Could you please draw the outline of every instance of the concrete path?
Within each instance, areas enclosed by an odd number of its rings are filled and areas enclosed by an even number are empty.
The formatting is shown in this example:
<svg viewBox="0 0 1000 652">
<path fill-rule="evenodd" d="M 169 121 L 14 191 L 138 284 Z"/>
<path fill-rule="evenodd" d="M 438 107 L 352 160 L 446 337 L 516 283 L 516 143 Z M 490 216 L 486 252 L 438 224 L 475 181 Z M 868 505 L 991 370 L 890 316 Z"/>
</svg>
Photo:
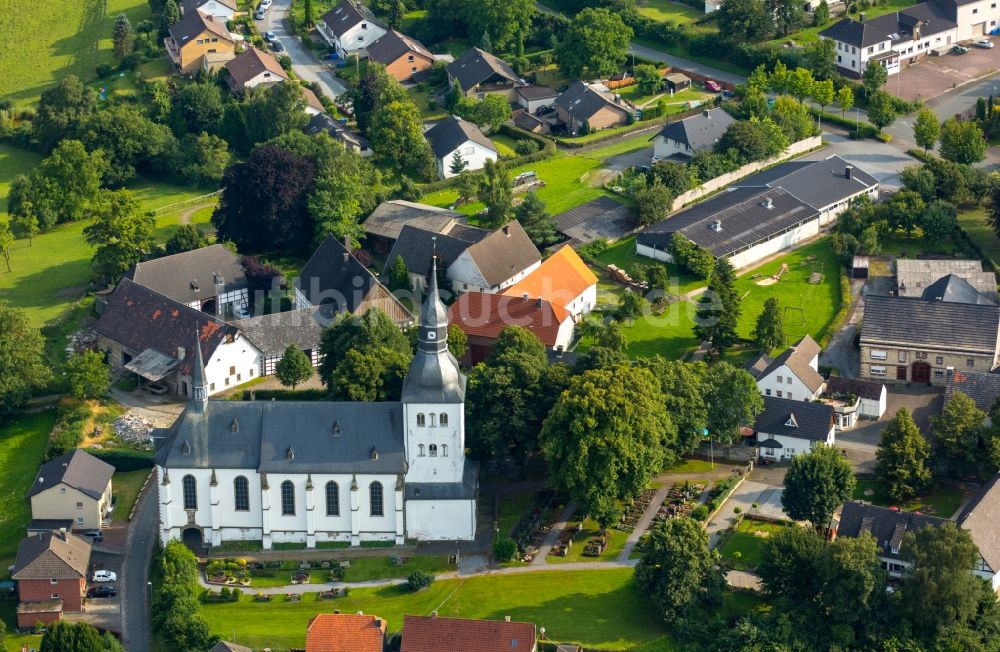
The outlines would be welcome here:
<svg viewBox="0 0 1000 652">
<path fill-rule="evenodd" d="M 637 522 L 633 530 L 628 536 L 623 548 L 616 561 L 620 563 L 627 562 L 636 545 L 641 537 L 650 526 L 660 507 L 663 503 L 672 487 L 672 484 L 665 484 L 658 489 L 651 502 L 641 517 Z"/>
<path fill-rule="evenodd" d="M 734 508 L 739 507 L 742 513 L 749 513 L 755 502 L 758 506 L 754 513 L 773 518 L 787 518 L 784 514 L 780 500 L 782 488 L 764 484 L 750 480 L 745 481 L 734 491 L 707 525 L 706 529 L 709 535 L 709 547 L 714 548 L 720 541 L 723 533 L 730 527 L 736 518 Z"/>
<path fill-rule="evenodd" d="M 291 8 L 291 0 L 275 0 L 263 19 L 257 22 L 258 32 L 273 31 L 286 50 L 286 54 L 292 59 L 294 72 L 301 80 L 318 83 L 323 93 L 332 100 L 347 90 L 342 81 L 328 68 L 319 61 L 312 52 L 305 47 L 299 39 L 290 33 L 287 28 L 287 18 Z"/>
<path fill-rule="evenodd" d="M 547 557 L 552 548 L 555 546 L 562 532 L 567 526 L 568 522 L 577 508 L 577 504 L 571 500 L 564 508 L 559 517 L 557 522 L 552 525 L 551 529 L 547 534 L 539 551 L 531 563 L 533 566 L 543 566 L 547 564 Z"/>
<path fill-rule="evenodd" d="M 747 571 L 731 570 L 726 575 L 726 581 L 731 588 L 738 589 L 743 589 L 757 591 L 761 591 L 763 587 L 760 578 L 755 574 Z"/>
</svg>

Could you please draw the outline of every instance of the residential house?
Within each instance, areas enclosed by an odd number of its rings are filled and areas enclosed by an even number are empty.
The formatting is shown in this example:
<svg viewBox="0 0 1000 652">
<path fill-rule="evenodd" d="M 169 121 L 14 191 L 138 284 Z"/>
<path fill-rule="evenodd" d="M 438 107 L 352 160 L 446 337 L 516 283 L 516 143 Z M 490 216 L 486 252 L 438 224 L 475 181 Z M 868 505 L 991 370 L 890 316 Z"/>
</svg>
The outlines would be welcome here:
<svg viewBox="0 0 1000 652">
<path fill-rule="evenodd" d="M 405 225 L 387 258 L 384 276 L 388 273 L 397 257 L 402 257 L 410 276 L 410 287 L 413 292 L 422 292 L 431 270 L 432 258 L 437 255 L 443 277 L 450 281 L 450 290 L 457 294 L 468 291 L 496 293 L 518 282 L 541 265 L 541 256 L 519 223 L 515 220 L 494 231 L 463 225 L 455 225 L 445 235 Z"/>
<path fill-rule="evenodd" d="M 269 87 L 287 81 L 289 76 L 273 56 L 269 53 L 254 47 L 250 47 L 224 65 L 229 74 L 228 81 L 230 88 L 236 93 L 241 95 L 249 89 L 260 87 Z"/>
<path fill-rule="evenodd" d="M 588 85 L 580 81 L 574 81 L 555 101 L 556 117 L 565 124 L 570 133 L 578 133 L 585 123 L 591 131 L 625 125 L 633 117 L 634 111 L 631 106 L 608 93 Z"/>
<path fill-rule="evenodd" d="M 712 108 L 693 116 L 666 124 L 660 132 L 650 139 L 653 143 L 653 155 L 654 161 L 675 156 L 690 157 L 698 152 L 712 149 L 736 119 L 722 108 Z"/>
<path fill-rule="evenodd" d="M 258 316 L 238 321 L 234 323 L 243 333 L 245 338 L 254 344 L 261 353 L 262 360 L 261 375 L 270 375 L 275 373 L 276 366 L 283 356 L 288 346 L 294 346 L 302 350 L 315 368 L 322 362 L 320 346 L 323 331 L 336 320 L 337 312 L 333 304 L 325 304 Z"/>
<path fill-rule="evenodd" d="M 971 371 L 960 371 L 952 368 L 946 370 L 946 380 L 944 400 L 946 406 L 956 392 L 960 392 L 973 399 L 977 408 L 988 414 L 1000 397 L 1000 374 Z"/>
<path fill-rule="evenodd" d="M 96 347 L 103 352 L 112 369 L 132 371 L 147 381 L 162 384 L 171 394 L 190 397 L 192 376 L 194 372 L 193 353 L 197 351 L 206 359 L 207 393 L 213 394 L 258 377 L 261 364 L 261 353 L 236 327 L 213 316 L 177 302 L 124 278 L 108 300 L 107 305 L 93 329 L 97 336 Z"/>
<path fill-rule="evenodd" d="M 946 383 L 945 370 L 990 372 L 998 366 L 998 330 L 1000 326 L 1000 306 L 925 300 L 920 298 L 873 296 L 865 297 L 865 310 L 860 339 L 860 377 L 877 381 L 887 379 L 942 386 Z"/>
<path fill-rule="evenodd" d="M 411 324 L 414 316 L 399 301 L 349 250 L 345 245 L 329 234 L 309 259 L 294 283 L 295 295 L 295 306 L 300 309 L 315 306 L 328 306 L 338 313 L 346 312 L 360 317 L 372 308 L 378 308 L 398 324 Z"/>
<path fill-rule="evenodd" d="M 376 252 L 386 254 L 398 238 L 403 227 L 407 225 L 441 234 L 447 234 L 454 225 L 464 225 L 468 217 L 456 211 L 424 204 L 402 200 L 388 200 L 379 204 L 363 223 L 366 244 L 370 244 Z"/>
<path fill-rule="evenodd" d="M 348 150 L 365 157 L 371 157 L 372 151 L 369 142 L 362 136 L 347 128 L 344 124 L 324 113 L 317 113 L 312 115 L 310 120 L 305 129 L 306 133 L 314 136 L 324 132 L 335 140 L 339 142 Z"/>
<path fill-rule="evenodd" d="M 432 53 L 419 41 L 395 30 L 390 30 L 367 47 L 368 58 L 385 66 L 387 73 L 398 81 L 405 82 L 422 79 L 434 64 L 435 59 Z"/>
<path fill-rule="evenodd" d="M 308 116 L 313 117 L 324 113 L 326 109 L 314 91 L 307 87 L 300 85 L 299 87 L 301 91 L 305 105 L 304 110 Z"/>
<path fill-rule="evenodd" d="M 670 251 L 672 236 L 679 234 L 706 249 L 717 258 L 725 258 L 738 270 L 752 265 L 776 253 L 790 248 L 819 234 L 820 215 L 816 209 L 783 189 L 737 188 L 717 195 L 676 213 L 638 233 L 636 237 L 636 254 L 657 260 L 674 262 Z"/>
<path fill-rule="evenodd" d="M 905 297 L 941 298 L 949 301 L 960 300 L 958 285 L 953 286 L 951 292 L 945 292 L 952 281 L 947 281 L 928 294 L 929 288 L 947 277 L 956 277 L 964 281 L 976 291 L 988 299 L 996 301 L 998 297 L 996 275 L 991 271 L 984 271 L 982 262 L 978 260 L 924 259 L 912 259 L 896 258 L 895 267 L 898 296 Z M 979 297 L 973 297 L 976 302 Z"/>
<path fill-rule="evenodd" d="M 50 531 L 21 539 L 10 577 L 18 583 L 18 599 L 17 618 L 18 628 L 32 628 L 39 622 L 47 624 L 60 620 L 63 613 L 81 611 L 87 583 L 87 574 L 90 561 L 91 544 L 86 540 L 64 531 Z"/>
<path fill-rule="evenodd" d="M 788 460 L 796 455 L 809 452 L 818 444 L 835 445 L 835 421 L 834 411 L 831 406 L 825 404 L 763 395 L 764 409 L 756 418 L 753 429 L 755 431 L 761 458 L 776 460 Z"/>
<path fill-rule="evenodd" d="M 178 23 L 169 28 L 168 35 L 164 40 L 168 56 L 182 74 L 193 74 L 203 67 L 205 58 L 214 55 L 217 62 L 225 58 L 232 59 L 235 55 L 236 38 L 227 30 L 225 21 L 206 15 L 199 11 L 187 13 Z"/>
<path fill-rule="evenodd" d="M 879 419 L 884 415 L 887 405 L 887 388 L 883 383 L 835 376 L 829 376 L 826 381 L 826 388 L 820 399 L 834 407 L 837 417 L 837 427 L 842 430 L 855 427 L 860 418 Z"/>
<path fill-rule="evenodd" d="M 972 573 L 989 582 L 994 592 L 1000 591 L 1000 533 L 997 526 L 1000 521 L 1000 476 L 994 476 L 964 508 L 957 519 L 959 527 L 967 530 L 979 550 L 980 558 Z"/>
<path fill-rule="evenodd" d="M 765 354 L 749 365 L 747 369 L 755 379 L 762 395 L 803 401 L 811 401 L 816 399 L 823 390 L 825 381 L 818 371 L 818 359 L 821 349 L 811 336 L 807 335 L 773 359 Z"/>
<path fill-rule="evenodd" d="M 341 0 L 339 4 L 322 16 L 316 25 L 316 29 L 327 44 L 334 48 L 338 57 L 344 59 L 349 56 L 366 57 L 366 47 L 385 35 L 388 29 L 369 9 L 356 0 Z"/>
<path fill-rule="evenodd" d="M 486 94 L 501 94 L 509 100 L 514 100 L 514 91 L 516 87 L 524 85 L 520 78 L 505 61 L 477 47 L 472 47 L 446 67 L 449 85 L 453 86 L 457 83 L 465 97 L 470 98 L 483 99 Z"/>
<path fill-rule="evenodd" d="M 112 479 L 115 469 L 112 465 L 79 449 L 73 449 L 43 464 L 27 494 L 30 501 L 33 520 L 54 521 L 70 521 L 72 529 L 99 529 L 112 511 Z"/>
<path fill-rule="evenodd" d="M 235 13 L 239 10 L 236 0 L 184 0 L 180 7 L 183 17 L 198 11 L 223 23 L 233 19 Z"/>
<path fill-rule="evenodd" d="M 312 618 L 307 627 L 305 652 L 383 652 L 386 638 L 387 622 L 378 616 L 360 614 L 323 613 Z"/>
<path fill-rule="evenodd" d="M 575 320 L 588 314 L 595 308 L 597 301 L 597 277 L 574 250 L 569 246 L 560 248 L 523 279 L 506 289 L 503 294 L 529 299 L 541 299 L 565 311 Z"/>
<path fill-rule="evenodd" d="M 540 119 L 526 111 L 516 111 L 514 117 L 513 122 L 515 127 L 524 131 L 531 133 L 544 135 L 551 133 L 551 127 L 550 123 Z"/>
<path fill-rule="evenodd" d="M 520 326 L 532 332 L 548 351 L 566 351 L 572 342 L 575 324 L 573 315 L 565 309 L 542 298 L 525 298 L 517 295 L 467 292 L 458 297 L 449 309 L 449 321 L 465 332 L 468 338 L 468 346 L 463 362 L 474 365 L 486 360 L 503 330 L 509 326 Z"/>
<path fill-rule="evenodd" d="M 518 105 L 522 107 L 529 113 L 534 114 L 543 107 L 550 107 L 554 105 L 555 101 L 559 94 L 553 89 L 548 87 L 531 85 L 533 86 L 520 86 L 515 89 L 515 100 Z"/>
<path fill-rule="evenodd" d="M 138 263 L 126 273 L 125 278 L 148 289 L 192 308 L 226 319 L 249 306 L 249 285 L 239 257 L 219 243 L 190 251 Z"/>
<path fill-rule="evenodd" d="M 456 176 L 465 170 L 475 171 L 483 168 L 487 160 L 496 161 L 499 156 L 497 146 L 473 123 L 453 115 L 439 122 L 428 130 L 424 135 L 430 146 L 436 160 L 438 177 L 449 178 Z M 463 169 L 456 172 L 453 168 L 457 156 L 464 165 Z"/>
<path fill-rule="evenodd" d="M 629 235 L 636 226 L 636 221 L 628 207 L 606 196 L 602 196 L 554 216 L 557 231 L 570 239 L 570 246 L 588 243 L 598 239 L 614 242 Z"/>
<path fill-rule="evenodd" d="M 466 652 L 510 652 L 514 650 L 526 652 L 537 652 L 536 630 L 532 623 L 512 621 L 509 617 L 502 621 L 443 618 L 436 615 L 426 616 L 405 615 L 404 619 L 401 652 L 440 652 L 445 649 Z"/>
</svg>

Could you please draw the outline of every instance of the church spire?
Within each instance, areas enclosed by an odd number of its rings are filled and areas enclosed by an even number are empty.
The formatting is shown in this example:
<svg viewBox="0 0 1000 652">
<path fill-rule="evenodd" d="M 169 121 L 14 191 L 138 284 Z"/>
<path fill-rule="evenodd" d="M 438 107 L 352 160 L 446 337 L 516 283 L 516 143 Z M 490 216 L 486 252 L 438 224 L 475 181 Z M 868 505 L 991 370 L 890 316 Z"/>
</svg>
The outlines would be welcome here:
<svg viewBox="0 0 1000 652">
<path fill-rule="evenodd" d="M 191 400 L 192 408 L 197 412 L 203 412 L 207 403 L 207 390 L 203 357 L 201 348 L 200 339 L 196 330 L 195 335 L 194 351 L 195 357 L 192 373 L 192 389 Z"/>
<path fill-rule="evenodd" d="M 418 350 L 433 353 L 447 350 L 447 341 L 448 319 L 447 310 L 441 300 L 438 286 L 436 248 L 432 260 L 432 268 L 427 299 L 425 300 L 421 310 L 419 327 Z"/>
</svg>

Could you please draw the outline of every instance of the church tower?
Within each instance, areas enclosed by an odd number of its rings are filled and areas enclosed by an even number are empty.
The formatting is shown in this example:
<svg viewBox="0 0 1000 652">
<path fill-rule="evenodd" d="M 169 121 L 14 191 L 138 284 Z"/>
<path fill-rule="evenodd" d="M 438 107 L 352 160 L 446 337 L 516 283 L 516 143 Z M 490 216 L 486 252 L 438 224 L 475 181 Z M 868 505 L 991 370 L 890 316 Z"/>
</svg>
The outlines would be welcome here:
<svg viewBox="0 0 1000 652">
<path fill-rule="evenodd" d="M 405 426 L 405 442 L 408 467 L 406 482 L 429 483 L 461 482 L 464 474 L 464 402 L 466 379 L 460 370 L 458 362 L 448 348 L 448 313 L 439 296 L 436 257 L 433 261 L 428 295 L 420 312 L 418 347 L 403 384 L 402 398 Z"/>
</svg>

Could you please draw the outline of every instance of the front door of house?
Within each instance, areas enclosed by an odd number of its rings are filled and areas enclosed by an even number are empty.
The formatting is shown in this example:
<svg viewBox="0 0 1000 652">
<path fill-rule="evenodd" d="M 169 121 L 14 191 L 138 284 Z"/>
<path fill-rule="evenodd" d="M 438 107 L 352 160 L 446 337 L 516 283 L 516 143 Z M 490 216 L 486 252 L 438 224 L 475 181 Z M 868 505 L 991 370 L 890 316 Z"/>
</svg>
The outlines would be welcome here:
<svg viewBox="0 0 1000 652">
<path fill-rule="evenodd" d="M 918 361 L 913 363 L 912 368 L 912 382 L 923 384 L 930 384 L 931 372 L 931 366 L 926 362 Z"/>
<path fill-rule="evenodd" d="M 907 381 L 907 368 L 905 365 L 897 366 L 896 380 L 901 381 Z"/>
</svg>

